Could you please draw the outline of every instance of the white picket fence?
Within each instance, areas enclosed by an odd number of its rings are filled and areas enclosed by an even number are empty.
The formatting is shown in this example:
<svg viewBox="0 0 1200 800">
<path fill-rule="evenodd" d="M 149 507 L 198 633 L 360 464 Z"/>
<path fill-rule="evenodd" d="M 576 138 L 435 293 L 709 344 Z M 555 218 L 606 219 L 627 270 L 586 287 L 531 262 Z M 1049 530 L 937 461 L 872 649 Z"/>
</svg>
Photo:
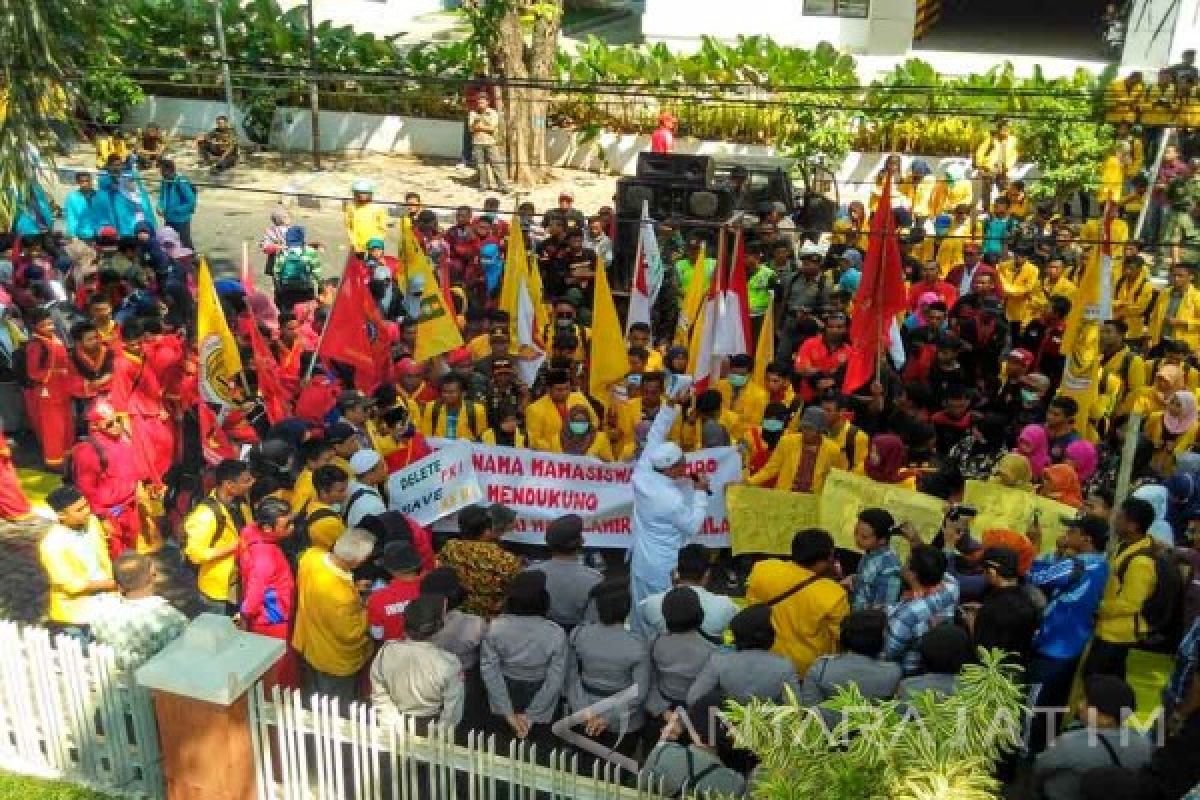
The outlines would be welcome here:
<svg viewBox="0 0 1200 800">
<path fill-rule="evenodd" d="M 255 750 L 259 800 L 492 800 L 545 797 L 585 800 L 655 800 L 663 795 L 652 785 L 638 789 L 623 786 L 614 766 L 595 764 L 591 776 L 579 775 L 577 755 L 561 749 L 540 760 L 535 748 L 513 742 L 506 753 L 498 752 L 495 738 L 472 732 L 465 747 L 455 744 L 452 733 L 435 729 L 424 736 L 416 735 L 411 719 L 398 726 L 382 722 L 370 707 L 355 703 L 345 717 L 330 698 L 314 697 L 306 703 L 299 692 L 274 689 L 269 698 L 258 683 L 250 704 L 250 719 Z"/>
<path fill-rule="evenodd" d="M 135 684 L 132 675 L 118 671 L 112 649 L 94 644 L 85 651 L 79 642 L 67 636 L 52 637 L 45 629 L 0 620 L 0 767 L 19 772 L 63 779 L 109 792 L 154 800 L 164 797 L 154 709 L 149 692 Z"/>
</svg>

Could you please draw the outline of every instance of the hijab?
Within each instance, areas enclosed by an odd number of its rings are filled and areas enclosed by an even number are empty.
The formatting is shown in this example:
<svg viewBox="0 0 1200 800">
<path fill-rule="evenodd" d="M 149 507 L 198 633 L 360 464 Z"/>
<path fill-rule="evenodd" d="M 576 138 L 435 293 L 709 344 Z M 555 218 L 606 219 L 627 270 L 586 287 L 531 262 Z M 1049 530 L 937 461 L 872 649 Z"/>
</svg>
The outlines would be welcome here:
<svg viewBox="0 0 1200 800">
<path fill-rule="evenodd" d="M 868 477 L 879 482 L 892 484 L 902 480 L 901 471 L 907 466 L 908 456 L 907 448 L 899 436 L 892 434 L 879 434 L 872 438 L 870 444 L 870 453 L 866 461 L 865 470 Z"/>
<path fill-rule="evenodd" d="M 1133 491 L 1132 496 L 1146 501 L 1154 508 L 1155 518 L 1148 531 L 1154 539 L 1170 546 L 1175 546 L 1175 538 L 1172 526 L 1168 520 L 1170 494 L 1166 486 L 1157 484 L 1146 484 Z"/>
<path fill-rule="evenodd" d="M 940 302 L 940 296 L 934 292 L 925 292 L 919 296 L 916 309 L 913 313 L 911 327 L 924 327 L 926 324 L 924 313 L 927 307 L 933 303 Z"/>
<path fill-rule="evenodd" d="M 1044 470 L 1050 462 L 1048 435 L 1042 425 L 1030 424 L 1022 429 L 1017 440 L 1018 446 L 1025 444 L 1028 450 L 1027 458 L 1034 478 L 1040 478 Z"/>
<path fill-rule="evenodd" d="M 1169 399 L 1172 394 L 1184 388 L 1184 383 L 1185 377 L 1181 368 L 1176 365 L 1168 364 L 1160 367 L 1156 373 L 1155 378 L 1155 390 L 1158 395 L 1160 400 L 1165 404 Z M 1165 393 L 1157 389 L 1157 385 L 1158 379 L 1163 379 L 1168 383 L 1169 387 Z"/>
<path fill-rule="evenodd" d="M 1086 482 L 1094 475 L 1097 469 L 1099 460 L 1099 454 L 1095 445 L 1087 440 L 1080 439 L 1072 442 L 1065 448 L 1064 455 L 1066 460 L 1075 470 L 1080 482 Z"/>
<path fill-rule="evenodd" d="M 1167 519 L 1174 531 L 1182 536 L 1187 524 L 1187 520 L 1192 510 L 1200 507 L 1200 477 L 1193 473 L 1178 470 L 1162 484 L 1168 493 Z"/>
<path fill-rule="evenodd" d="M 1190 391 L 1183 388 L 1174 392 L 1171 397 L 1179 402 L 1182 408 L 1182 413 L 1178 415 L 1173 414 L 1168 407 L 1164 411 L 1163 424 L 1166 431 L 1173 435 L 1179 435 L 1186 432 L 1196 425 L 1198 417 L 1197 401 L 1195 395 Z"/>
<path fill-rule="evenodd" d="M 993 470 L 990 482 L 1017 489 L 1030 489 L 1032 481 L 1032 472 L 1029 460 L 1024 456 L 1018 453 L 1013 452 L 1005 455 L 999 460 Z"/>
<path fill-rule="evenodd" d="M 591 423 L 591 418 L 584 406 L 577 404 L 570 407 L 568 411 L 567 420 L 562 426 L 560 437 L 560 445 L 564 454 L 583 456 L 587 454 L 597 435 L 595 425 Z M 587 432 L 581 435 L 577 435 L 572 432 L 570 424 L 577 416 L 588 421 L 589 425 Z"/>
<path fill-rule="evenodd" d="M 1075 508 L 1081 507 L 1083 503 L 1082 492 L 1078 476 L 1073 468 L 1068 464 L 1053 464 L 1045 468 L 1042 475 L 1042 483 L 1040 494 L 1044 496 Z"/>
</svg>

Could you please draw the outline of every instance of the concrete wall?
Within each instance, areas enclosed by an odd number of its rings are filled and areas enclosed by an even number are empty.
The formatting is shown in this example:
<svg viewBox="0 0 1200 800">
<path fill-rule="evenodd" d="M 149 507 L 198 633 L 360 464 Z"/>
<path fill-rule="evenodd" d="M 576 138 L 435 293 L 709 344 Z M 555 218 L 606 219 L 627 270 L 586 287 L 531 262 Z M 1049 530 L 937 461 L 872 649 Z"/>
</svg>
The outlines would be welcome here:
<svg viewBox="0 0 1200 800">
<path fill-rule="evenodd" d="M 1121 62 L 1123 66 L 1140 67 L 1159 67 L 1177 62 L 1182 51 L 1200 47 L 1200 0 L 1135 0 L 1130 15 Z"/>
<path fill-rule="evenodd" d="M 361 32 L 370 32 L 380 36 L 407 32 L 414 18 L 423 14 L 446 10 L 457 6 L 456 0 L 314 0 L 314 16 L 318 22 L 329 21 L 336 25 L 351 25 Z M 291 8 L 304 5 L 307 0 L 281 0 L 280 4 L 285 11 Z"/>
<path fill-rule="evenodd" d="M 206 100 L 150 96 L 140 104 L 132 108 L 124 122 L 130 126 L 143 127 L 152 122 L 158 124 L 173 139 L 192 138 L 215 127 L 216 116 L 229 115 L 237 127 L 241 129 L 242 112 L 235 108 L 231 115 L 225 102 Z"/>
<path fill-rule="evenodd" d="M 641 27 L 647 42 L 664 42 L 673 48 L 686 51 L 698 48 L 700 36 L 707 35 L 732 42 L 738 35 L 769 35 L 780 44 L 808 47 L 826 41 L 839 48 L 857 52 L 866 52 L 868 45 L 870 21 L 866 19 L 849 19 L 803 16 L 803 0 L 758 0 L 741 13 L 726 0 L 646 0 Z M 898 4 L 905 4 L 915 8 L 915 0 L 873 0 L 871 14 L 876 15 L 876 6 L 889 9 Z M 908 31 L 911 43 L 911 24 Z"/>
<path fill-rule="evenodd" d="M 326 152 L 359 152 L 388 153 L 458 159 L 461 155 L 462 121 L 436 120 L 398 116 L 376 115 L 346 112 L 320 112 L 320 148 Z M 281 108 L 276 111 L 270 138 L 271 147 L 283 150 L 308 150 L 311 146 L 311 113 L 304 109 Z"/>
</svg>

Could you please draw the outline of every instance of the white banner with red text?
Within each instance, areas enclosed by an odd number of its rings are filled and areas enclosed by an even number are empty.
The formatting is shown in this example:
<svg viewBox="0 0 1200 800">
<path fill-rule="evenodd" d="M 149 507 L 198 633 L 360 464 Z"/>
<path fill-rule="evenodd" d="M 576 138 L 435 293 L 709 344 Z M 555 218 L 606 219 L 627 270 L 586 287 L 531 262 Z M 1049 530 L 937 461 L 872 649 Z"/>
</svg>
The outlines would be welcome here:
<svg viewBox="0 0 1200 800">
<path fill-rule="evenodd" d="M 546 524 L 560 516 L 574 512 L 584 518 L 587 547 L 622 548 L 630 545 L 633 492 L 631 483 L 633 463 L 606 463 L 590 458 L 529 450 L 432 439 L 433 454 L 392 475 L 388 482 L 390 508 L 407 512 L 424 524 L 440 519 L 439 529 L 454 529 L 453 514 L 470 503 L 501 503 L 516 512 L 517 519 L 508 541 L 543 544 Z M 725 513 L 724 486 L 740 477 L 741 461 L 737 450 L 731 447 L 705 449 L 686 455 L 689 472 L 709 475 L 713 493 L 698 541 L 710 548 L 729 546 L 729 529 Z"/>
</svg>

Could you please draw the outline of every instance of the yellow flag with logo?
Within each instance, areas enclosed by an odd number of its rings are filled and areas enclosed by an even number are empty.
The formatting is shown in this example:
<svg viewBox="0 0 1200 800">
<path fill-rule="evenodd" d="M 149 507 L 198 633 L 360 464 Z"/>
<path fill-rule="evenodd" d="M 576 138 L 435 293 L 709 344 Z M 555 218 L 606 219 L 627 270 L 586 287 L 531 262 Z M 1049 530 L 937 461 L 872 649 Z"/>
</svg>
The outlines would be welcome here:
<svg viewBox="0 0 1200 800">
<path fill-rule="evenodd" d="M 406 218 L 402 222 L 402 253 L 405 260 L 404 268 L 408 282 L 416 281 L 422 285 L 422 294 L 417 322 L 416 342 L 413 357 L 418 363 L 462 346 L 463 340 L 450 307 L 426 254 L 416 239 L 410 220 Z"/>
<path fill-rule="evenodd" d="M 774 297 L 771 296 L 761 324 L 754 356 L 754 362 L 752 380 L 758 385 L 765 388 L 765 376 L 767 366 L 773 362 L 775 357 L 774 344 Z"/>
<path fill-rule="evenodd" d="M 1066 358 L 1059 395 L 1073 398 L 1078 405 L 1076 425 L 1081 434 L 1094 441 L 1098 438 L 1092 420 L 1098 417 L 1100 370 L 1099 328 L 1111 313 L 1114 254 L 1120 252 L 1128 238 L 1128 227 L 1124 221 L 1116 218 L 1114 204 L 1108 203 L 1103 220 L 1090 220 L 1081 231 L 1081 240 L 1093 243 L 1065 325 L 1061 351 Z"/>
<path fill-rule="evenodd" d="M 590 362 L 589 385 L 590 394 L 607 406 L 610 400 L 609 391 L 611 387 L 625 378 L 628 371 L 628 362 L 625 343 L 615 305 L 609 286 L 606 268 L 602 260 L 597 258 L 592 321 L 592 332 L 590 346 Z"/>
<path fill-rule="evenodd" d="M 679 316 L 673 343 L 677 346 L 689 347 L 693 338 L 692 333 L 702 309 L 708 289 L 708 281 L 705 244 L 701 244 L 699 251 L 694 263 L 690 281 L 685 293 Z M 674 269 L 673 265 L 666 265 L 665 268 Z"/>
<path fill-rule="evenodd" d="M 207 261 L 201 256 L 197 272 L 197 335 L 199 362 L 199 386 L 201 395 L 205 401 L 230 406 L 237 404 L 232 391 L 233 383 L 237 375 L 242 372 L 242 365 L 237 343 L 227 323 Z"/>
</svg>

